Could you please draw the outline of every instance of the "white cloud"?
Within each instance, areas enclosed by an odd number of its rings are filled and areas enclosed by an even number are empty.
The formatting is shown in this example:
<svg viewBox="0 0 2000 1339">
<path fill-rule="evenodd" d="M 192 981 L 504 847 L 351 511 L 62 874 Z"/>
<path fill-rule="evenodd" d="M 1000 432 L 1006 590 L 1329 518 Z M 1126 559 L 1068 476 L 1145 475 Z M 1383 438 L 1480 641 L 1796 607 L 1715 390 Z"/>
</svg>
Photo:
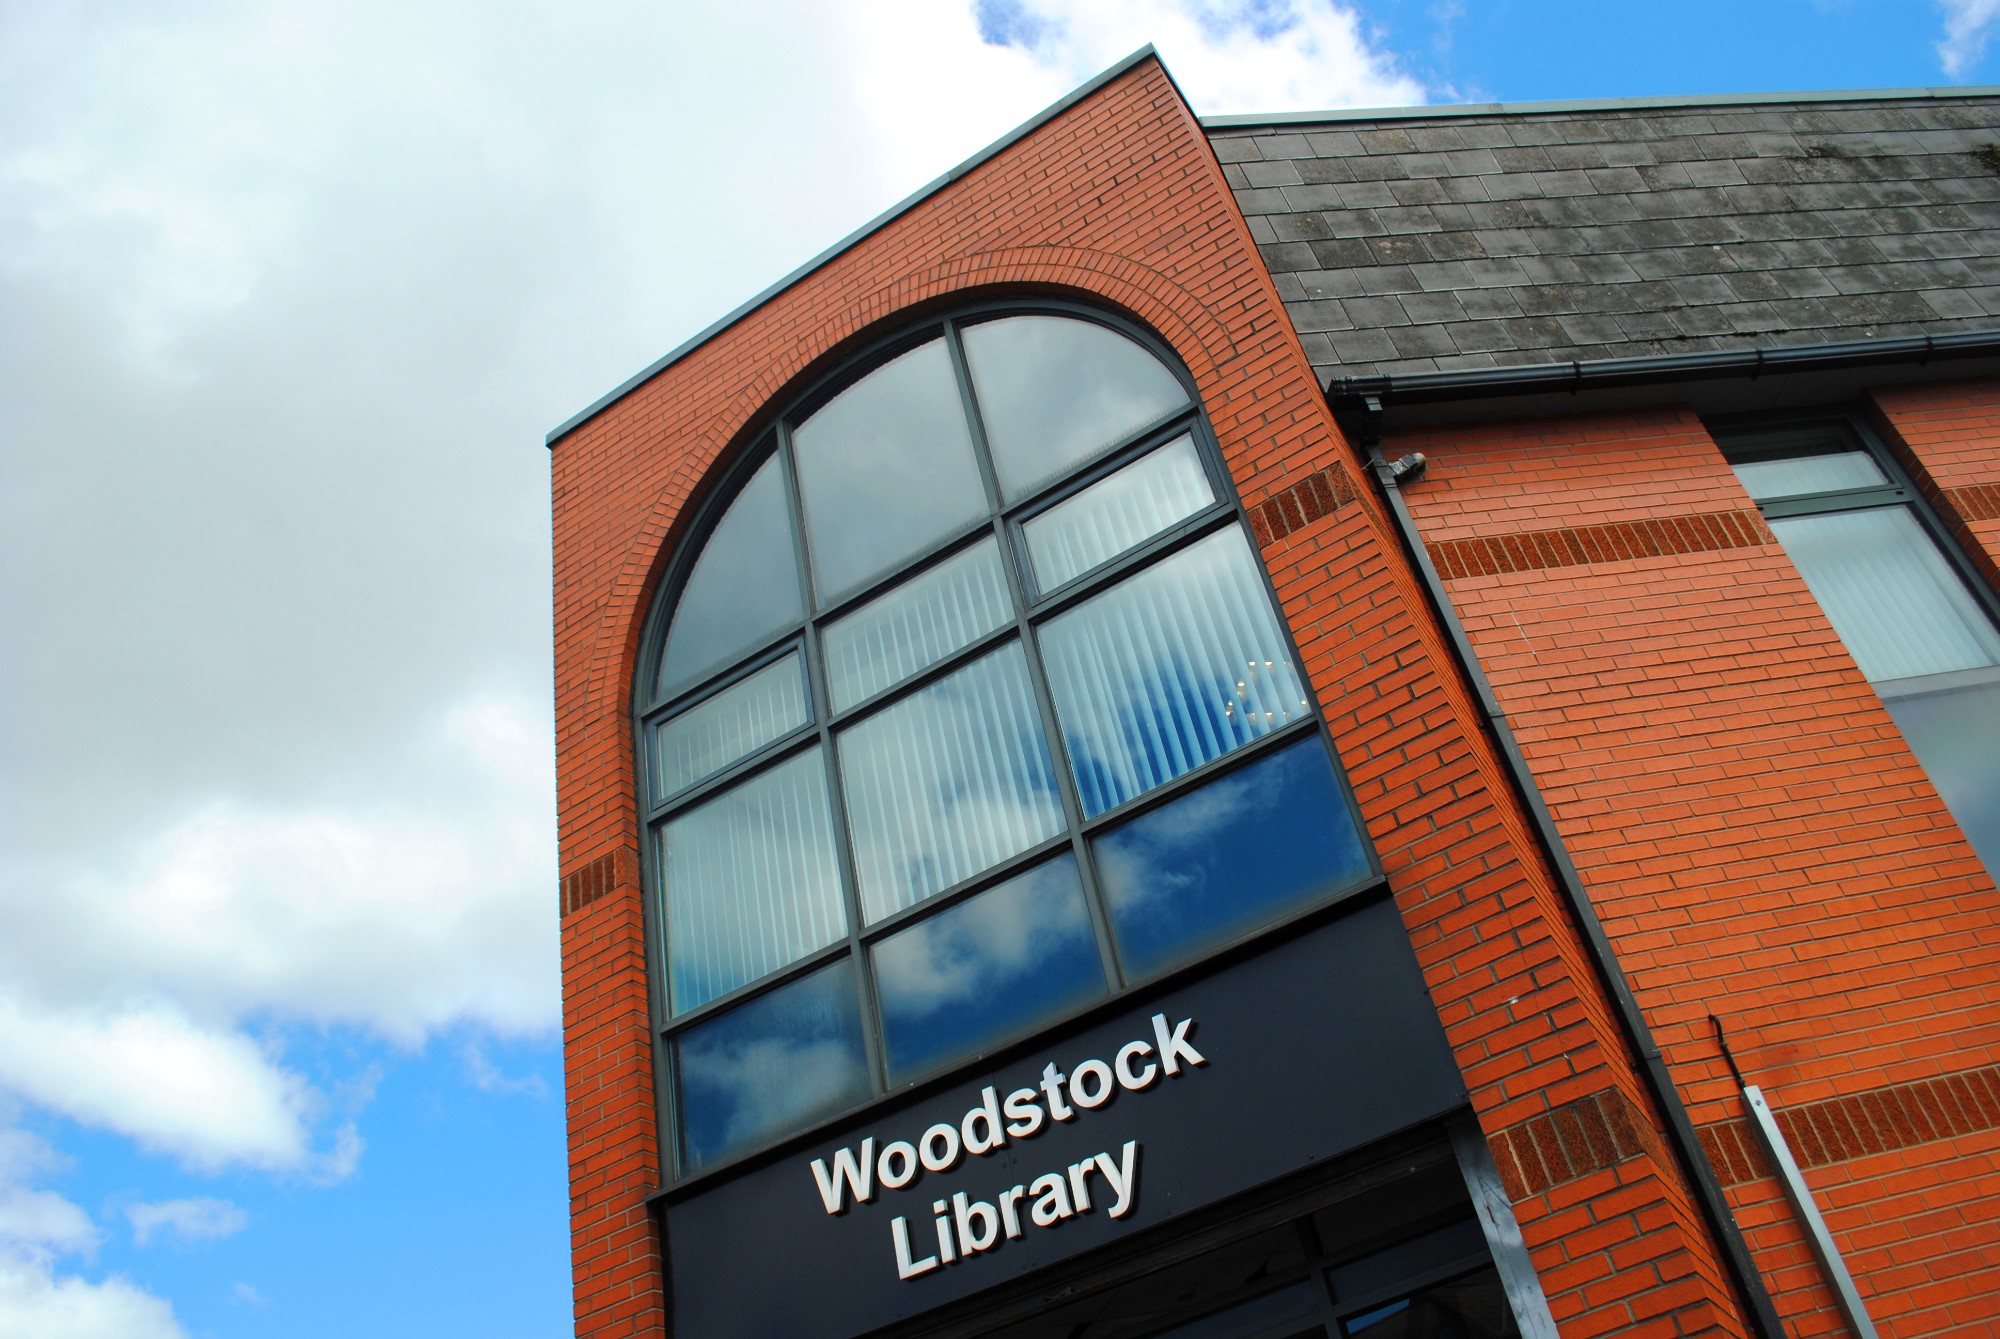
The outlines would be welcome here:
<svg viewBox="0 0 2000 1339">
<path fill-rule="evenodd" d="M 2000 0 L 1939 0 L 1945 16 L 1945 36 L 1937 45 L 1941 66 L 1948 78 L 1960 79 L 1982 60 L 1996 19 L 2000 19 Z"/>
<path fill-rule="evenodd" d="M 141 1202 L 128 1205 L 124 1211 L 130 1225 L 135 1243 L 144 1247 L 160 1234 L 182 1242 L 209 1240 L 235 1235 L 247 1225 L 247 1216 L 241 1208 L 227 1201 L 208 1197 L 194 1197 L 151 1203 Z"/>
<path fill-rule="evenodd" d="M 17 1128 L 0 1126 L 0 1335 L 37 1339 L 186 1339 L 167 1302 L 116 1276 L 97 1282 L 58 1271 L 61 1257 L 92 1254 L 100 1240 L 97 1227 L 82 1209 L 57 1193 L 25 1184 L 32 1174 L 55 1170 L 67 1163 L 44 1140 Z"/>
<path fill-rule="evenodd" d="M 116 1276 L 97 1283 L 73 1276 L 59 1276 L 46 1261 L 0 1252 L 0 1334 L 35 1339 L 185 1339 L 185 1332 L 175 1320 L 171 1304 Z"/>
<path fill-rule="evenodd" d="M 237 1163 L 272 1169 L 297 1169 L 311 1162 L 309 1123 L 315 1099 L 306 1082 L 274 1065 L 271 1057 L 246 1037 L 232 1032 L 205 1030 L 167 1007 L 102 1015 L 34 1010 L 14 1000 L 0 1000 L 0 1086 L 28 1101 L 78 1121 L 129 1136 L 147 1148 L 173 1155 L 200 1169 Z"/>
<path fill-rule="evenodd" d="M 987 0 L 982 6 L 989 31 L 1025 48 L 1069 86 L 1147 42 L 1153 43 L 1197 110 L 1203 114 L 1414 104 L 1424 101 L 1423 85 L 1401 71 L 1393 55 L 1376 47 L 1354 9 L 1328 0 Z"/>
</svg>

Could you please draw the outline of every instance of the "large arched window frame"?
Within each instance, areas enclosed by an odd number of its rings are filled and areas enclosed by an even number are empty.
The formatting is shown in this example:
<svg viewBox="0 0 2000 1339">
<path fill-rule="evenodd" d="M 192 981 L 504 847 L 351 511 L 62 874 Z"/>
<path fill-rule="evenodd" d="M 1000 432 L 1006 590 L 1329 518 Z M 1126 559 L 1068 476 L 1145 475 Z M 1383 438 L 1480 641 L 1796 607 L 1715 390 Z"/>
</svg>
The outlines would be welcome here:
<svg viewBox="0 0 2000 1339">
<path fill-rule="evenodd" d="M 881 1097 L 912 1088 L 1381 882 L 1381 873 L 1190 378 L 1151 335 L 1104 312 L 1039 302 L 991 304 L 896 333 L 810 389 L 725 471 L 673 560 L 647 623 L 634 698 L 663 1158 L 671 1181 L 715 1170 Z M 978 514 L 955 522 L 914 477 L 854 476 L 840 426 L 920 364 L 955 394 L 977 478 Z M 1130 383 L 1123 422 L 1109 439 L 1038 460 L 1099 383 Z M 1006 350 L 1044 333 L 1077 339 L 1075 358 L 1039 364 L 1051 393 L 1027 392 Z M 704 629 L 727 624 L 740 644 L 719 657 L 703 649 Z M 730 1085 L 785 1110 L 748 1117 Z M 855 487 L 879 487 L 880 514 Z"/>
</svg>

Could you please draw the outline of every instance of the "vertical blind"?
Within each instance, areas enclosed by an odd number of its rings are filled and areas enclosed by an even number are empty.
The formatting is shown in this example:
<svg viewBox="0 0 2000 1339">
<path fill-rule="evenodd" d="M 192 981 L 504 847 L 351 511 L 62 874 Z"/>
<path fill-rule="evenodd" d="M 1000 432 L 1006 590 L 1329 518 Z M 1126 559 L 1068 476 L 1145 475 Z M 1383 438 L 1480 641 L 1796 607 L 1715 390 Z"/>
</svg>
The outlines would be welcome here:
<svg viewBox="0 0 2000 1339">
<path fill-rule="evenodd" d="M 1025 523 L 1023 529 L 1039 589 L 1049 591 L 1115 557 L 1213 502 L 1215 498 L 1190 437 L 1182 436 L 1122 468 Z"/>
<path fill-rule="evenodd" d="M 1053 619 L 1042 631 L 1041 646 L 1085 814 L 1102 813 L 1302 716 L 1306 695 L 1242 530 L 1230 526 Z"/>
<path fill-rule="evenodd" d="M 968 878 L 1063 831 L 1064 818 L 1022 648 L 1016 641 L 842 732 L 839 752 L 861 902 L 866 920 L 873 922 Z"/>
<path fill-rule="evenodd" d="M 1014 613 L 996 542 L 990 537 L 884 594 L 829 626 L 822 644 L 833 710 L 844 710 L 917 673 L 1007 622 Z"/>
<path fill-rule="evenodd" d="M 808 718 L 800 655 L 796 651 L 664 723 L 655 734 L 656 799 L 663 799 L 719 771 L 805 723 Z"/>
<path fill-rule="evenodd" d="M 1887 680 L 2000 664 L 2000 635 L 1906 506 L 1893 506 L 1772 520 L 1768 522 L 1868 679 Z"/>
<path fill-rule="evenodd" d="M 675 1013 L 690 1009 L 794 961 L 846 934 L 822 752 L 816 747 L 674 818 L 663 828 L 662 854 L 667 913 L 670 1000 Z"/>
</svg>

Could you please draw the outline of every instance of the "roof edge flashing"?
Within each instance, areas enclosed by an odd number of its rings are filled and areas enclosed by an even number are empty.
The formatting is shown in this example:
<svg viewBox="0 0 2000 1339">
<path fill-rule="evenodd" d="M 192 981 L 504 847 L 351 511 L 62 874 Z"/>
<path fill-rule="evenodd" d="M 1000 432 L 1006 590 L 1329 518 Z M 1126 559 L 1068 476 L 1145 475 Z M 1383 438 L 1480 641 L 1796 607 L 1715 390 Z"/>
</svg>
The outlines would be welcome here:
<svg viewBox="0 0 2000 1339">
<path fill-rule="evenodd" d="M 728 328 L 959 179 L 967 175 L 1150 58 L 1158 61 L 1156 48 L 1150 42 L 1109 67 L 854 230 L 705 327 L 546 433 L 545 446 L 552 450 L 557 442 Z"/>
<path fill-rule="evenodd" d="M 1352 122 L 1565 114 L 1581 112 L 1855 102 L 1982 99 L 2000 97 L 2000 84 L 1906 88 L 1664 96 L 1621 98 L 1451 104 L 1410 107 L 1373 107 L 1291 112 L 1227 114 L 1201 117 L 1200 121 L 1205 131 Z"/>
</svg>

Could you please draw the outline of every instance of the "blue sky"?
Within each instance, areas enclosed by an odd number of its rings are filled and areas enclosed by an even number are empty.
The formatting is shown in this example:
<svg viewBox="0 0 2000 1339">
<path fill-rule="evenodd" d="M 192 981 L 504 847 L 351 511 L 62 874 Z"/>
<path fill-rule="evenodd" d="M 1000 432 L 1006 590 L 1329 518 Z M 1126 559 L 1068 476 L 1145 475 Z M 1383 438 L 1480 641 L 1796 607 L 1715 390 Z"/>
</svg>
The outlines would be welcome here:
<svg viewBox="0 0 2000 1339">
<path fill-rule="evenodd" d="M 2000 0 L 1679 0 L 1672 5 L 1500 0 L 1093 0 L 768 0 L 752 8 L 592 0 L 496 9 L 468 0 L 271 3 L 10 0 L 0 18 L 0 430 L 9 469 L 0 497 L 0 719 L 0 1332 L 53 1339 L 563 1333 L 569 1325 L 554 901 L 545 430 L 834 240 L 1143 42 L 1153 41 L 1202 112 L 2000 82 L 1987 46 Z"/>
</svg>

